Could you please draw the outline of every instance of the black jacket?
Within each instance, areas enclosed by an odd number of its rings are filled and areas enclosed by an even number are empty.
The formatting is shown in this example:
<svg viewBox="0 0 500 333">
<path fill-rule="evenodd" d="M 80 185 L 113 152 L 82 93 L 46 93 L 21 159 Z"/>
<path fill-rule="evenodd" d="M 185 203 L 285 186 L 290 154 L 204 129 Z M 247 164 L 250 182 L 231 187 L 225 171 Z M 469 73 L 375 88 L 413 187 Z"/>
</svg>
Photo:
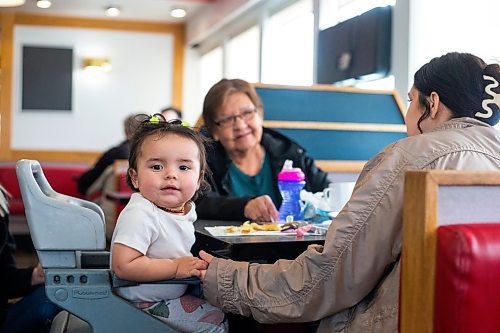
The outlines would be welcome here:
<svg viewBox="0 0 500 333">
<path fill-rule="evenodd" d="M 98 179 L 108 166 L 113 164 L 115 160 L 124 159 L 129 159 L 129 141 L 123 141 L 120 145 L 116 146 L 105 152 L 102 156 L 96 163 L 93 168 L 90 169 L 80 176 L 77 183 L 77 188 L 79 193 L 85 195 L 90 186 Z"/>
<path fill-rule="evenodd" d="M 31 286 L 31 279 L 33 268 L 34 267 L 18 269 L 16 266 L 15 255 L 15 243 L 13 238 L 8 229 L 9 220 L 8 215 L 1 217 L 0 215 L 0 304 L 0 327 L 5 317 L 8 299 L 22 297 L 32 292 L 36 288 Z"/>
<path fill-rule="evenodd" d="M 241 221 L 246 219 L 244 215 L 244 208 L 248 201 L 254 198 L 249 196 L 239 197 L 235 197 L 231 195 L 227 173 L 231 161 L 222 145 L 218 141 L 212 144 L 207 146 L 207 161 L 213 176 L 208 178 L 211 188 L 209 192 L 202 194 L 196 202 L 196 208 L 199 219 L 226 220 L 230 220 Z M 281 202 L 281 196 L 277 184 L 277 180 L 278 174 L 281 170 L 286 159 L 292 159 L 294 167 L 300 167 L 305 174 L 306 182 L 305 190 L 312 192 L 322 191 L 328 184 L 327 174 L 321 170 L 315 165 L 314 161 L 305 151 L 302 147 L 282 134 L 270 129 L 264 128 L 261 144 L 262 144 L 270 161 L 273 175 L 274 189 L 276 196 Z"/>
</svg>

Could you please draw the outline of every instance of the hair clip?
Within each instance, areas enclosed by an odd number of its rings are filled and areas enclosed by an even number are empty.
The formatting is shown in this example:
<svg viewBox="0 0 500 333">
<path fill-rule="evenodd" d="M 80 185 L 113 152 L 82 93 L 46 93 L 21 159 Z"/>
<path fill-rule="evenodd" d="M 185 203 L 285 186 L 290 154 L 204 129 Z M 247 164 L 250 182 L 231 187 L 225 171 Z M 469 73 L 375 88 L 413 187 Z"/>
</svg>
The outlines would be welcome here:
<svg viewBox="0 0 500 333">
<path fill-rule="evenodd" d="M 156 124 L 160 123 L 160 118 L 156 115 L 154 115 L 150 117 L 149 120 L 150 123 Z"/>
<path fill-rule="evenodd" d="M 494 104 L 498 107 L 496 109 L 500 108 L 500 95 L 493 91 L 493 88 L 499 87 L 499 82 L 493 77 L 487 75 L 483 75 L 483 79 L 486 81 L 491 81 L 492 83 L 485 85 L 485 92 L 490 98 L 482 100 L 482 107 L 485 112 L 476 112 L 475 117 L 483 118 L 485 119 L 490 118 L 493 114 L 493 109 L 488 104 Z"/>
<path fill-rule="evenodd" d="M 190 125 L 187 121 L 183 121 L 179 119 L 172 119 L 165 122 L 170 125 L 177 125 L 185 127 L 190 127 Z"/>
</svg>

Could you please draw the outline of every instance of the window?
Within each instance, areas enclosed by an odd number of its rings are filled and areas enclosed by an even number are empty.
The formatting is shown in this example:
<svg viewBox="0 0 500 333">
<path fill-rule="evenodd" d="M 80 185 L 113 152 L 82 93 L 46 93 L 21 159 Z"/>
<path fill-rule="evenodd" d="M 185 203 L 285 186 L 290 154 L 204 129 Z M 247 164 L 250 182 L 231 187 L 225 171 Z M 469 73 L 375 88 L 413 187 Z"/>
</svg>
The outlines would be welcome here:
<svg viewBox="0 0 500 333">
<path fill-rule="evenodd" d="M 383 7 L 389 5 L 394 6 L 397 0 L 321 0 L 320 7 L 319 28 L 322 30 L 359 15 L 376 7 Z"/>
<path fill-rule="evenodd" d="M 247 30 L 232 38 L 227 42 L 226 49 L 226 67 L 225 76 L 228 78 L 237 78 L 245 80 L 249 82 L 258 82 L 259 80 L 260 36 L 260 30 L 258 26 L 255 26 Z"/>
<path fill-rule="evenodd" d="M 320 0 L 319 23 L 319 29 L 324 30 L 337 24 L 365 13 L 377 7 L 384 7 L 390 5 L 394 6 L 396 1 L 397 0 Z M 395 89 L 395 80 L 394 76 L 389 76 L 380 78 L 380 75 L 367 75 L 357 79 L 350 79 L 335 83 L 336 85 L 345 86 L 352 86 L 363 89 L 384 90 L 391 90 Z"/>
<path fill-rule="evenodd" d="M 392 74 L 384 78 L 371 81 L 358 82 L 354 84 L 354 86 L 361 89 L 380 90 L 394 90 L 395 88 L 395 78 Z"/>
<path fill-rule="evenodd" d="M 312 4 L 312 0 L 301 0 L 288 7 L 272 15 L 269 20 L 266 30 L 265 43 L 263 47 L 262 82 L 274 84 L 301 85 L 311 85 L 313 81 L 313 48 L 314 18 Z"/>
<path fill-rule="evenodd" d="M 218 47 L 205 54 L 201 57 L 201 71 L 200 80 L 201 96 L 205 96 L 209 89 L 223 77 L 223 56 L 222 47 Z"/>
</svg>

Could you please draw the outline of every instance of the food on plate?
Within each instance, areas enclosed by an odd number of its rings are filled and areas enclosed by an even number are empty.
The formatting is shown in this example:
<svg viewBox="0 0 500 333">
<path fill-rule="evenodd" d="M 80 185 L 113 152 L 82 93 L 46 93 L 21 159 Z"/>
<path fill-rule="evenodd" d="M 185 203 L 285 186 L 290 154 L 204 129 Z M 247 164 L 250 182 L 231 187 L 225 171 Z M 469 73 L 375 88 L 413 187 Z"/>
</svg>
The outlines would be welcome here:
<svg viewBox="0 0 500 333">
<path fill-rule="evenodd" d="M 231 226 L 224 228 L 224 232 L 227 233 L 235 233 L 239 231 L 239 227 L 235 226 Z"/>
<path fill-rule="evenodd" d="M 272 223 L 264 224 L 259 224 L 254 222 L 246 221 L 240 226 L 229 226 L 224 228 L 224 232 L 227 233 L 237 233 L 239 232 L 243 234 L 248 234 L 257 231 L 280 231 L 281 229 L 279 224 L 270 224 Z"/>
<path fill-rule="evenodd" d="M 253 231 L 251 225 L 249 224 L 245 224 L 245 223 L 240 227 L 241 233 L 247 234 Z"/>
<path fill-rule="evenodd" d="M 281 229 L 279 224 L 263 224 L 251 223 L 250 225 L 253 230 L 258 231 L 280 231 Z"/>
</svg>

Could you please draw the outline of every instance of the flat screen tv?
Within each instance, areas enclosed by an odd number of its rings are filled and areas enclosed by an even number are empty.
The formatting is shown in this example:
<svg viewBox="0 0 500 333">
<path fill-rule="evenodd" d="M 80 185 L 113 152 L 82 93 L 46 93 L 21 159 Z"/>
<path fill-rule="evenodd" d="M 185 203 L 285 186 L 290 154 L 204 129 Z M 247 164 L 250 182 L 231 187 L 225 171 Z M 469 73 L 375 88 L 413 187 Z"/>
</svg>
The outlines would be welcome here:
<svg viewBox="0 0 500 333">
<path fill-rule="evenodd" d="M 391 53 L 392 19 L 392 6 L 375 8 L 361 15 L 340 23 L 334 26 L 319 32 L 316 71 L 317 84 L 330 84 L 349 79 L 358 79 L 368 75 L 382 77 L 390 73 Z"/>
</svg>

